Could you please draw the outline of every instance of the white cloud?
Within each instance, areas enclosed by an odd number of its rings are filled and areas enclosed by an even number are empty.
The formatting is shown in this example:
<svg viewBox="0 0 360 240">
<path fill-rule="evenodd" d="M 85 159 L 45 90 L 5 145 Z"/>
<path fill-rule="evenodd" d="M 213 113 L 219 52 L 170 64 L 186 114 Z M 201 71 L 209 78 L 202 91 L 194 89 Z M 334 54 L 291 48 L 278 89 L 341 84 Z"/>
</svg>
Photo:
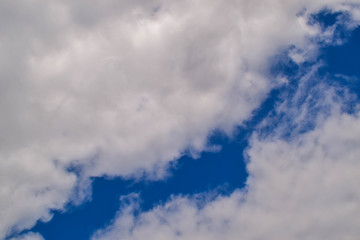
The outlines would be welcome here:
<svg viewBox="0 0 360 240">
<path fill-rule="evenodd" d="M 112 225 L 105 229 L 98 231 L 92 239 L 102 240 L 113 239 L 138 240 L 147 238 L 163 240 L 182 239 L 198 239 L 224 239 L 229 240 L 244 239 L 358 239 L 360 232 L 360 190 L 358 186 L 360 162 L 359 158 L 360 150 L 360 119 L 358 115 L 351 115 L 339 112 L 338 108 L 334 108 L 330 117 L 323 121 L 319 122 L 316 128 L 309 132 L 295 137 L 288 141 L 283 140 L 279 135 L 262 138 L 253 135 L 250 149 L 248 150 L 249 160 L 247 167 L 249 174 L 246 188 L 242 191 L 238 190 L 229 196 L 219 197 L 215 200 L 205 201 L 187 197 L 175 197 L 164 205 L 154 208 L 135 217 L 132 212 L 137 204 L 131 203 L 122 209 Z"/>
<path fill-rule="evenodd" d="M 19 237 L 10 239 L 11 240 L 44 240 L 44 239 L 40 234 L 31 232 L 29 233 L 27 233 L 20 236 Z"/>
<path fill-rule="evenodd" d="M 34 220 L 41 219 L 46 221 L 50 219 L 51 215 L 48 209 L 61 209 L 68 197 L 75 183 L 76 178 L 73 174 L 67 173 L 61 168 L 55 165 L 48 158 L 41 155 L 34 154 L 32 149 L 24 149 L 10 156 L 1 154 L 0 171 L 1 194 L 0 206 L 1 212 L 0 223 L 0 232 L 3 234 L 10 231 L 11 226 L 14 231 L 33 226 Z"/>
<path fill-rule="evenodd" d="M 119 175 L 127 176 L 140 174 L 144 169 L 152 178 L 163 177 L 168 163 L 177 158 L 189 147 L 194 153 L 206 149 L 206 137 L 213 130 L 218 128 L 231 133 L 233 127 L 248 118 L 273 86 L 278 84 L 267 79 L 268 58 L 291 45 L 295 45 L 304 52 L 316 51 L 316 44 L 308 40 L 322 34 L 318 26 L 309 26 L 306 21 L 308 15 L 323 8 L 348 10 L 352 12 L 355 20 L 358 15 L 356 8 L 340 4 L 344 1 L 230 1 L 127 1 L 46 1 L 33 0 L 29 1 L 0 1 L 0 67 L 0 115 L 0 170 L 1 174 L 0 193 L 0 236 L 4 236 L 15 225 L 17 229 L 28 228 L 39 219 L 50 219 L 49 209 L 61 209 L 69 198 L 77 180 L 74 175 L 65 171 L 69 165 L 78 164 L 84 167 L 84 176 Z M 345 3 L 360 3 L 354 0 Z"/>
</svg>

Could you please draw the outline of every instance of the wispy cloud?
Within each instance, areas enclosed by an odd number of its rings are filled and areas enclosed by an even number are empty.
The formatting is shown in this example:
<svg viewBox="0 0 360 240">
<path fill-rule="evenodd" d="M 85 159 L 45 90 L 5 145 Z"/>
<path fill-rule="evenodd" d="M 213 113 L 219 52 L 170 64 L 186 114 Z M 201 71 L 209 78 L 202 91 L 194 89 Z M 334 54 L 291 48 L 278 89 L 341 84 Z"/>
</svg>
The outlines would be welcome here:
<svg viewBox="0 0 360 240">
<path fill-rule="evenodd" d="M 44 239 L 40 234 L 36 233 L 28 232 L 30 233 L 22 234 L 22 235 L 15 238 L 11 238 L 10 240 L 44 240 Z"/>
</svg>

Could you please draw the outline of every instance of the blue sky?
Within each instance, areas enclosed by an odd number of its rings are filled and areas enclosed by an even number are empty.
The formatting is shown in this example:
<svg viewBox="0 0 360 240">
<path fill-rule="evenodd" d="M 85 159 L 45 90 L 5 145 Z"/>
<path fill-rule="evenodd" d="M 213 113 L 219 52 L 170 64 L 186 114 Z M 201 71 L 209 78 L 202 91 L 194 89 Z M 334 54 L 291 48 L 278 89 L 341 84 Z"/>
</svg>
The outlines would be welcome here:
<svg viewBox="0 0 360 240">
<path fill-rule="evenodd" d="M 49 2 L 42 10 L 40 1 L 35 1 L 30 10 L 24 13 L 28 3 L 1 3 L 0 7 L 13 13 L 4 17 L 10 24 L 4 28 L 0 43 L 7 47 L 0 62 L 4 67 L 0 111 L 5 117 L 0 126 L 3 131 L 1 154 L 0 208 L 4 214 L 0 219 L 0 238 L 16 240 L 67 239 L 220 239 L 265 239 L 355 239 L 360 233 L 360 194 L 357 184 L 360 162 L 358 158 L 360 138 L 359 100 L 360 94 L 360 1 L 333 1 L 325 6 L 319 1 L 295 1 L 291 3 L 261 0 L 256 6 L 245 0 L 206 3 L 202 0 L 197 2 L 172 3 L 161 1 L 115 2 L 100 4 L 96 1 L 71 3 Z"/>
</svg>

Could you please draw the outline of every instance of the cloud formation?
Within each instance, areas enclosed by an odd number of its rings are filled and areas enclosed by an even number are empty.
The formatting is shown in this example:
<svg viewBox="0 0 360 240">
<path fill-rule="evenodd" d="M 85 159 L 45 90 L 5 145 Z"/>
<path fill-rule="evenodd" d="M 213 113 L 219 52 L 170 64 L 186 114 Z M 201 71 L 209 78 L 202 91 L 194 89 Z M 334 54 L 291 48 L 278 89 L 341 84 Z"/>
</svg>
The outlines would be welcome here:
<svg viewBox="0 0 360 240">
<path fill-rule="evenodd" d="M 136 240 L 143 239 L 147 236 L 158 240 L 187 239 L 224 239 L 229 240 L 244 239 L 358 239 L 360 232 L 360 191 L 357 184 L 360 180 L 359 172 L 360 162 L 358 157 L 360 153 L 360 119 L 358 113 L 352 115 L 340 111 L 340 105 L 335 102 L 326 102 L 333 105 L 331 113 L 325 120 L 319 114 L 315 129 L 287 140 L 278 132 L 265 138 L 253 135 L 248 153 L 249 161 L 247 165 L 249 176 L 245 189 L 235 191 L 232 195 L 220 197 L 213 200 L 207 201 L 200 197 L 174 197 L 165 204 L 135 216 L 133 211 L 137 210 L 136 201 L 132 202 L 119 211 L 118 215 L 113 224 L 95 234 L 92 239 L 101 240 L 113 239 Z M 309 110 L 305 103 L 302 109 L 298 110 L 298 116 Z"/>
<path fill-rule="evenodd" d="M 326 8 L 330 11 L 347 11 L 354 20 L 359 20 L 358 1 L 291 1 L 204 1 L 108 1 L 104 2 L 94 1 L 15 1 L 6 0 L 0 2 L 0 67 L 0 115 L 0 179 L 0 238 L 13 230 L 29 229 L 39 218 L 45 221 L 51 218 L 50 209 L 62 209 L 73 193 L 74 188 L 79 181 L 74 173 L 67 171 L 70 167 L 81 166 L 83 178 L 106 175 L 117 176 L 139 176 L 145 171 L 149 178 L 160 178 L 165 175 L 167 163 L 176 159 L 187 149 L 195 154 L 208 148 L 206 137 L 216 128 L 231 133 L 233 127 L 250 117 L 252 112 L 279 82 L 268 78 L 269 58 L 293 45 L 296 49 L 291 56 L 297 63 L 317 52 L 316 39 L 331 39 L 331 33 L 309 23 L 309 15 Z"/>
</svg>

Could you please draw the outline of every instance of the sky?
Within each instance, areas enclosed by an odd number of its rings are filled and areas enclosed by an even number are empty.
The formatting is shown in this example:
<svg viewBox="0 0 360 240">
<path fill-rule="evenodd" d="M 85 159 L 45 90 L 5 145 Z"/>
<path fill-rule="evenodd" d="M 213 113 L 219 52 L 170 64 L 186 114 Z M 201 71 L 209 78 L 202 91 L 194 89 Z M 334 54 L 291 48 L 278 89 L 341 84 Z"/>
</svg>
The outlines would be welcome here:
<svg viewBox="0 0 360 240">
<path fill-rule="evenodd" d="M 166 0 L 50 1 L 30 0 L 18 1 L 2 0 L 0 4 L 0 168 L 0 239 L 13 240 L 74 239 L 108 240 L 177 239 L 191 240 L 214 239 L 358 239 L 360 231 L 360 138 L 360 0 L 223 0 L 194 0 L 174 1 Z"/>
</svg>

